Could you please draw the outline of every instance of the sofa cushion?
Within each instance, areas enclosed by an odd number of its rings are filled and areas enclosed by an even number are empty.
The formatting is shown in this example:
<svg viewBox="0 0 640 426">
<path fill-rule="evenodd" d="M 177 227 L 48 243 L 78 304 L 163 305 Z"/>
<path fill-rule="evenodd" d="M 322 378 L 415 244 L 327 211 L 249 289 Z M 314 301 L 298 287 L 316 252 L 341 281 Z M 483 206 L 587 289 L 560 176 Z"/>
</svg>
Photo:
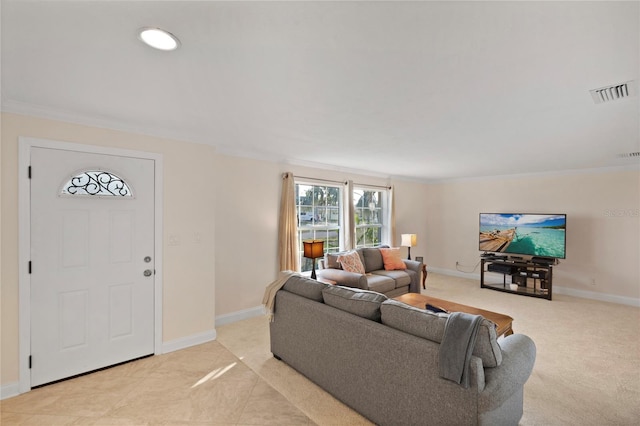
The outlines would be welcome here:
<svg viewBox="0 0 640 426">
<path fill-rule="evenodd" d="M 326 253 L 325 256 L 325 268 L 340 269 L 342 269 L 341 265 L 338 261 L 338 259 L 340 255 L 340 253 L 336 253 L 334 254 L 330 253 Z"/>
<path fill-rule="evenodd" d="M 340 286 L 328 286 L 322 292 L 325 304 L 361 317 L 380 322 L 381 313 L 380 312 L 380 305 L 388 298 L 382 294 L 376 292 Z"/>
<path fill-rule="evenodd" d="M 438 314 L 425 310 L 413 307 L 404 303 L 391 299 L 384 302 L 381 307 L 381 319 L 382 323 L 401 331 L 439 343 L 441 342 L 448 316 L 448 314 Z"/>
<path fill-rule="evenodd" d="M 298 276 L 291 276 L 286 282 L 283 287 L 285 290 L 298 295 L 315 301 L 322 302 L 323 300 L 322 290 L 330 285 L 304 277 Z"/>
<path fill-rule="evenodd" d="M 401 258 L 400 252 L 400 248 L 379 248 L 383 259 L 384 269 L 388 271 L 399 270 L 405 270 L 407 267 Z"/>
<path fill-rule="evenodd" d="M 435 313 L 422 309 L 416 308 L 390 298 L 381 305 L 381 323 L 404 332 L 439 343 L 442 339 L 449 314 L 441 313 Z M 484 367 L 497 367 L 502 361 L 502 352 L 498 344 L 495 329 L 495 323 L 483 318 L 480 325 L 473 354 L 482 359 Z"/>
<path fill-rule="evenodd" d="M 365 270 L 364 265 L 363 265 L 359 254 L 355 251 L 352 251 L 339 255 L 338 260 L 344 270 L 355 273 L 364 274 Z"/>
<path fill-rule="evenodd" d="M 411 284 L 411 277 L 407 271 L 392 271 L 380 270 L 378 271 L 373 271 L 372 274 L 387 277 L 393 279 L 395 282 L 395 288 L 406 286 Z"/>
<path fill-rule="evenodd" d="M 364 259 L 365 272 L 368 273 L 372 271 L 384 269 L 384 264 L 381 252 L 380 252 L 379 248 L 363 248 L 357 250 L 361 252 Z"/>
<path fill-rule="evenodd" d="M 483 319 L 480 325 L 476 341 L 476 344 L 473 351 L 473 355 L 480 357 L 483 361 L 483 365 L 486 367 L 496 367 L 500 365 L 502 361 L 502 351 L 497 341 L 496 325 L 491 320 Z"/>
<path fill-rule="evenodd" d="M 395 280 L 390 277 L 385 276 L 372 273 L 366 275 L 368 289 L 373 291 L 381 293 L 386 293 L 396 288 L 396 284 Z"/>
</svg>

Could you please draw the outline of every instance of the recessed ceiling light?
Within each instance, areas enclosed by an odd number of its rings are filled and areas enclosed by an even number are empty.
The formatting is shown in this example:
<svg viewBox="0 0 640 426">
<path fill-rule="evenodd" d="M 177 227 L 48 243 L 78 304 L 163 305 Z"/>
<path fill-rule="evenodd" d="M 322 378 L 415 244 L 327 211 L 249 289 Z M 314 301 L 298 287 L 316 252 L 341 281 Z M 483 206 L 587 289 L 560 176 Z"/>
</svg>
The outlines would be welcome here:
<svg viewBox="0 0 640 426">
<path fill-rule="evenodd" d="M 152 47 L 160 50 L 167 51 L 175 50 L 179 47 L 180 43 L 177 37 L 166 31 L 158 28 L 146 27 L 140 29 L 138 32 L 140 40 Z"/>
</svg>

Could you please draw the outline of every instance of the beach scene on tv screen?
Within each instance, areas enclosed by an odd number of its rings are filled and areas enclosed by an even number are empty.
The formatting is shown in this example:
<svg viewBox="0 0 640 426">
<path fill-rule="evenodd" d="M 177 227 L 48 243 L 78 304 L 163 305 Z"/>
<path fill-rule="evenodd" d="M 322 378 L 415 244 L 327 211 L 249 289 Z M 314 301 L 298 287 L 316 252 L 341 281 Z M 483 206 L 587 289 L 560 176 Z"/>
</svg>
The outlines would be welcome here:
<svg viewBox="0 0 640 426">
<path fill-rule="evenodd" d="M 545 257 L 565 258 L 565 237 L 566 215 L 522 214 L 482 214 L 480 216 L 480 239 L 479 249 L 488 252 L 497 252 Z"/>
</svg>

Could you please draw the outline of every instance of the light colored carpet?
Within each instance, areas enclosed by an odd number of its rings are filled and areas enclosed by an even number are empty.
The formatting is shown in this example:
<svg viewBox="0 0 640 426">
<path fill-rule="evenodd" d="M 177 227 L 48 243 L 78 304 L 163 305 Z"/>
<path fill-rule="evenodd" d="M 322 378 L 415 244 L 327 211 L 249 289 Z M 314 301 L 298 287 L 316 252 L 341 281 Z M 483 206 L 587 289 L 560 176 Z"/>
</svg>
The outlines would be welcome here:
<svg viewBox="0 0 640 426">
<path fill-rule="evenodd" d="M 514 318 L 514 332 L 529 335 L 537 345 L 537 358 L 533 373 L 525 386 L 524 416 L 521 425 L 640 425 L 640 309 L 632 307 L 554 294 L 552 301 L 481 289 L 478 281 L 430 273 L 424 294 L 510 315 Z M 269 351 L 268 323 L 265 317 L 260 317 L 218 327 L 218 341 L 227 348 L 318 425 L 354 425 L 370 423 L 284 364 L 274 359 Z"/>
</svg>

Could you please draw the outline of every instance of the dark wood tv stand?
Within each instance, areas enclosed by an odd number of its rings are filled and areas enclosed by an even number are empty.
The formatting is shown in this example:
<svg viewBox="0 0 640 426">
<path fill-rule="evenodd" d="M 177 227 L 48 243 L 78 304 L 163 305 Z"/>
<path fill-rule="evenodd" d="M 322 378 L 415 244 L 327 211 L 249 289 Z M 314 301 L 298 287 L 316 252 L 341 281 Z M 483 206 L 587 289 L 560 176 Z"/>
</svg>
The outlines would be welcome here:
<svg viewBox="0 0 640 426">
<path fill-rule="evenodd" d="M 483 255 L 481 259 L 481 288 L 486 288 L 499 291 L 552 300 L 552 288 L 553 268 L 557 263 L 557 259 L 536 259 L 526 260 L 518 257 L 506 256 L 501 255 L 497 256 Z M 503 276 L 503 283 L 485 283 L 485 273 L 499 274 Z M 507 282 L 507 275 L 511 276 L 510 282 Z"/>
</svg>

